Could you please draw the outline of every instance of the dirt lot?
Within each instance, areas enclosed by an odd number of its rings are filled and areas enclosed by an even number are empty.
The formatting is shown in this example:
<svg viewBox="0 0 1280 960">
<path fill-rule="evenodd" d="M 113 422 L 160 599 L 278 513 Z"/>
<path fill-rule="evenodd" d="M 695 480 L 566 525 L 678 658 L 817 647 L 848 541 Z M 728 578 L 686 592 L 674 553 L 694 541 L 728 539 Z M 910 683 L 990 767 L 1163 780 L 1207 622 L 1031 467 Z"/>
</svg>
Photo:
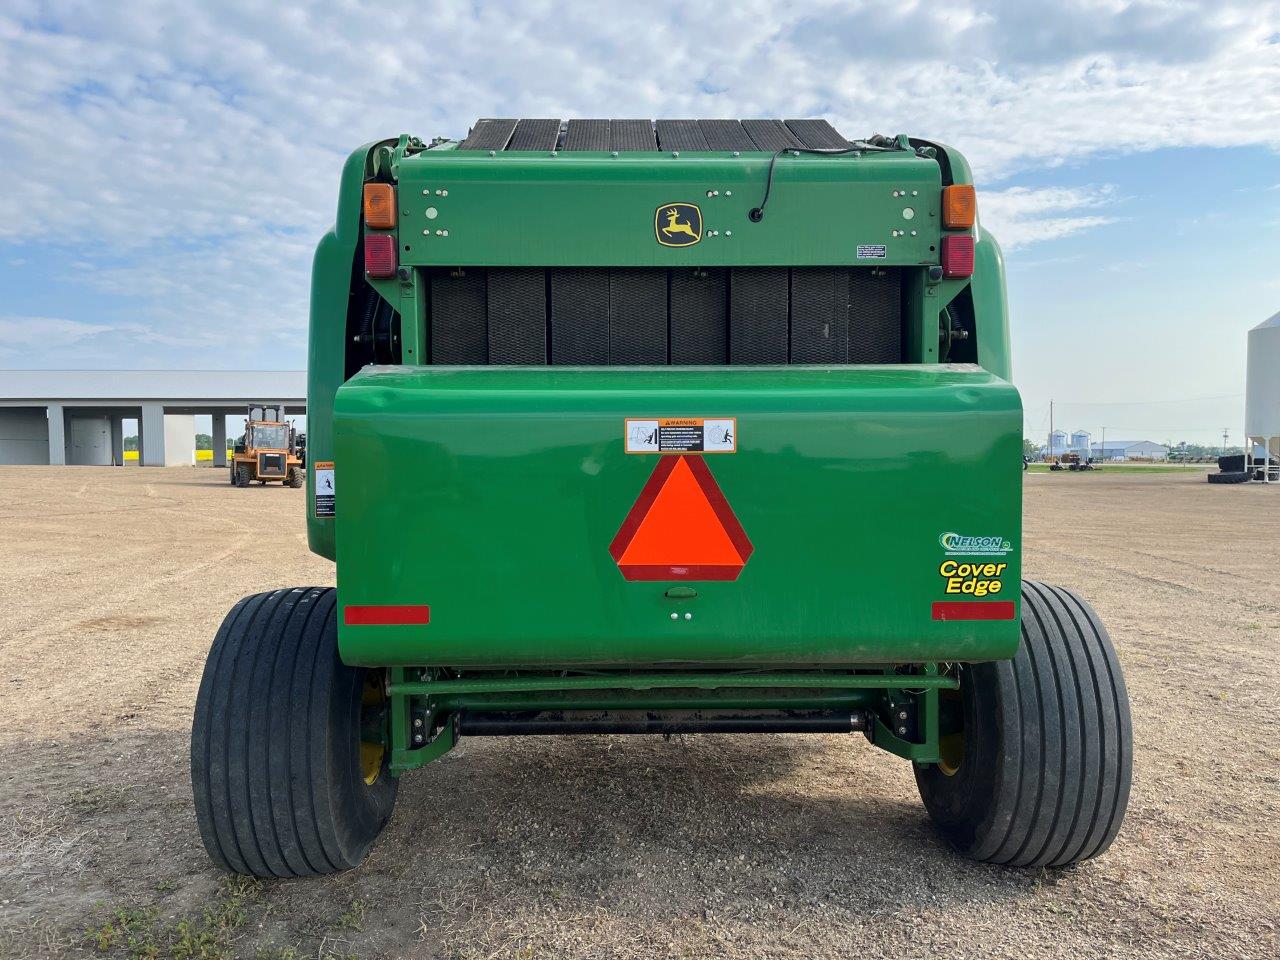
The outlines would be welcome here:
<svg viewBox="0 0 1280 960">
<path fill-rule="evenodd" d="M 466 742 L 444 760 L 406 779 L 394 819 L 364 868 L 338 878 L 266 884 L 226 880 L 211 868 L 197 838 L 188 779 L 187 732 L 208 641 L 225 611 L 243 594 L 280 586 L 332 582 L 332 567 L 305 551 L 300 492 L 272 487 L 234 490 L 212 469 L 3 468 L 0 482 L 0 955 L 560 957 L 1248 956 L 1280 956 L 1280 488 L 1208 486 L 1199 475 L 1046 474 L 1027 477 L 1027 573 L 1082 591 L 1109 623 L 1129 680 L 1135 724 L 1135 782 L 1127 823 L 1113 848 L 1098 861 L 1059 872 L 1002 870 L 958 860 L 931 834 L 908 767 L 852 737 L 539 738 Z"/>
</svg>

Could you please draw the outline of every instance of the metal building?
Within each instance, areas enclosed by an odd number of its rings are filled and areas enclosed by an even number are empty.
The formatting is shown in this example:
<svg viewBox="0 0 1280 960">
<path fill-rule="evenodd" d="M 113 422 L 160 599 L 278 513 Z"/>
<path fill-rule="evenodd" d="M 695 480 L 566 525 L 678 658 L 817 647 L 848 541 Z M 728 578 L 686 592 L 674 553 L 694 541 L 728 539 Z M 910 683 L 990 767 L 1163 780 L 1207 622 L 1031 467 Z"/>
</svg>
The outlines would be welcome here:
<svg viewBox="0 0 1280 960">
<path fill-rule="evenodd" d="M 213 464 L 226 465 L 226 416 L 243 418 L 250 402 L 281 404 L 289 415 L 305 414 L 306 374 L 300 371 L 90 371 L 0 370 L 0 464 L 49 464 L 122 465 L 124 461 L 123 421 L 138 421 L 139 461 L 144 466 L 189 465 L 193 462 L 196 414 L 212 415 Z"/>
<path fill-rule="evenodd" d="M 1168 458 L 1168 446 L 1150 441 L 1107 440 L 1104 445 L 1096 442 L 1092 446 L 1092 454 L 1095 459 L 1116 461 L 1139 459 L 1160 460 Z"/>
</svg>

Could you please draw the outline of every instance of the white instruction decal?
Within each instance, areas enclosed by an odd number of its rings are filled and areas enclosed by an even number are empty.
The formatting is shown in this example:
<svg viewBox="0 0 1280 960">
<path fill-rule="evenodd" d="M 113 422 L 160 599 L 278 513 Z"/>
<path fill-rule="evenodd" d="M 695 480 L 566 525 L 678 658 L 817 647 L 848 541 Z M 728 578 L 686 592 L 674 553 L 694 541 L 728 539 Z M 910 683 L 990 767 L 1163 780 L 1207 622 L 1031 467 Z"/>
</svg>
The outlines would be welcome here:
<svg viewBox="0 0 1280 960">
<path fill-rule="evenodd" d="M 315 517 L 335 517 L 335 497 L 334 462 L 316 462 L 314 466 L 315 482 Z"/>
<path fill-rule="evenodd" d="M 626 418 L 625 423 L 626 453 L 650 453 L 673 454 L 696 453 L 736 453 L 737 435 L 736 418 L 668 418 L 638 419 Z"/>
</svg>

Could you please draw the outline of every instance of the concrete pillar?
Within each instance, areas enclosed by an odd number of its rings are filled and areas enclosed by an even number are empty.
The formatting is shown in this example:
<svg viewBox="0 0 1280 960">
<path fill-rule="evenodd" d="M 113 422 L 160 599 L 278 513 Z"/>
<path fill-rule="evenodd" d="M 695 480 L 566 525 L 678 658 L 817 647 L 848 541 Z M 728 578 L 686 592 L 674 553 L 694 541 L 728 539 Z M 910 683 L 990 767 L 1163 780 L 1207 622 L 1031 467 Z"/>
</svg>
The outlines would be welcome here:
<svg viewBox="0 0 1280 960">
<path fill-rule="evenodd" d="M 165 450 L 164 466 L 192 466 L 195 461 L 195 417 L 191 414 L 166 414 L 164 418 Z"/>
<path fill-rule="evenodd" d="M 141 408 L 139 423 L 139 463 L 143 466 L 165 466 L 165 418 L 163 405 L 156 403 L 144 403 Z"/>
<path fill-rule="evenodd" d="M 111 454 L 112 464 L 118 466 L 124 466 L 123 419 L 121 415 L 111 415 L 110 420 L 111 444 Z"/>
<path fill-rule="evenodd" d="M 227 448 L 226 439 L 226 414 L 221 411 L 215 411 L 212 415 L 212 426 L 211 431 L 213 455 L 212 462 L 215 467 L 227 467 L 227 461 L 226 452 Z"/>
<path fill-rule="evenodd" d="M 65 465 L 66 459 L 65 413 L 62 404 L 48 404 L 48 441 L 49 465 Z"/>
</svg>

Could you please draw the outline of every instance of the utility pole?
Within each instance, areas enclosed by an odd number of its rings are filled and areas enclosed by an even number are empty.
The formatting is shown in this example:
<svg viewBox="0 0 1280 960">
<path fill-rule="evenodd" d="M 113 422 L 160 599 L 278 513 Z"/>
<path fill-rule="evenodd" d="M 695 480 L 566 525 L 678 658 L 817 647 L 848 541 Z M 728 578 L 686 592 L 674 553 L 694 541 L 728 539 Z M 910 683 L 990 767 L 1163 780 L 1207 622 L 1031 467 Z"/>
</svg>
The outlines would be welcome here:
<svg viewBox="0 0 1280 960">
<path fill-rule="evenodd" d="M 1229 430 L 1224 427 L 1222 435 L 1222 444 L 1221 455 L 1225 457 Z"/>
<path fill-rule="evenodd" d="M 1107 458 L 1106 453 L 1105 440 L 1106 426 L 1104 425 L 1101 430 L 1101 444 L 1099 453 L 1101 461 L 1106 462 Z"/>
</svg>

